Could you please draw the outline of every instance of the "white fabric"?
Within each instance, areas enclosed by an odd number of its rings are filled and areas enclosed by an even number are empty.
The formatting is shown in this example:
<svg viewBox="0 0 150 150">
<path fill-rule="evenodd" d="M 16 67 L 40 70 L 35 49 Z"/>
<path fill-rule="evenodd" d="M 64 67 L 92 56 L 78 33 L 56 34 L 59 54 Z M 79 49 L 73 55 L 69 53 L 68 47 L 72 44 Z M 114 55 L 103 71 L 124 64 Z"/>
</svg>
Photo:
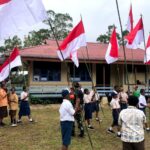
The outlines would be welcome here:
<svg viewBox="0 0 150 150">
<path fill-rule="evenodd" d="M 129 31 L 130 33 L 131 29 L 131 25 L 130 16 L 128 17 L 127 26 L 127 31 Z"/>
<path fill-rule="evenodd" d="M 138 110 L 136 107 L 130 106 L 128 108 L 121 111 L 119 117 L 118 122 L 120 126 L 121 124 L 121 140 L 125 142 L 137 143 L 143 141 L 144 139 L 144 131 L 143 127 L 144 128 L 143 124 L 146 123 L 146 117 L 144 113 L 142 112 L 144 111 Z"/>
<path fill-rule="evenodd" d="M 74 116 L 73 116 L 75 112 L 75 111 L 70 101 L 66 99 L 64 99 L 62 104 L 61 105 L 59 110 L 60 116 L 60 121 L 74 121 Z"/>
<path fill-rule="evenodd" d="M 79 62 L 77 54 L 77 51 L 75 51 L 71 53 L 71 59 L 74 63 L 77 68 L 79 67 Z"/>
<path fill-rule="evenodd" d="M 145 96 L 141 95 L 140 94 L 139 101 L 139 108 L 144 108 L 148 105 L 147 104 Z M 145 106 L 140 105 L 143 104 Z"/>
<path fill-rule="evenodd" d="M 144 40 L 143 34 L 144 36 L 143 31 L 144 30 L 139 30 L 136 35 L 134 40 L 133 40 L 132 44 L 128 44 L 128 43 L 127 41 L 126 47 L 130 49 L 135 49 L 139 48 L 140 45 Z"/>
<path fill-rule="evenodd" d="M 93 96 L 89 93 L 90 94 L 84 94 L 84 95 L 83 99 L 85 104 L 90 103 L 91 103 L 92 97 Z"/>
<path fill-rule="evenodd" d="M 28 93 L 24 91 L 22 92 L 20 96 L 21 100 L 23 100 L 23 101 L 28 101 L 28 97 L 27 96 L 28 96 Z M 25 98 L 26 96 L 27 98 Z M 25 98 L 25 99 L 24 98 Z"/>
<path fill-rule="evenodd" d="M 22 66 L 21 57 L 19 56 L 17 56 L 13 61 L 2 69 L 0 73 L 0 82 L 5 80 L 9 75 L 11 69 L 18 66 Z"/>
<path fill-rule="evenodd" d="M 110 55 L 110 51 L 112 46 L 111 43 L 109 43 L 108 48 L 106 52 L 105 59 L 108 65 L 109 64 L 110 64 L 118 60 L 118 58 L 111 57 Z"/>
<path fill-rule="evenodd" d="M 111 109 L 119 109 L 120 108 L 119 99 L 117 97 L 115 100 L 113 97 L 110 103 Z"/>
<path fill-rule="evenodd" d="M 61 53 L 58 49 L 57 52 L 58 56 L 61 61 L 63 61 L 63 59 L 65 59 L 69 58 L 71 54 L 72 53 L 77 52 L 78 49 L 83 46 L 86 46 L 86 42 L 85 33 L 84 33 L 80 35 L 73 40 L 67 45 L 66 49 L 62 50 L 61 49 Z M 61 54 L 62 51 L 62 56 Z M 63 58 L 62 57 L 63 54 Z"/>
<path fill-rule="evenodd" d="M 10 37 L 10 36 L 14 35 L 18 32 L 25 29 L 26 28 L 34 25 L 37 23 L 41 22 L 47 18 L 47 15 L 41 0 L 11 0 L 9 3 L 5 4 L 4 4 L 3 8 L 0 9 L 0 40 L 3 40 Z"/>
<path fill-rule="evenodd" d="M 146 63 L 150 61 L 150 47 L 149 47 L 146 49 L 146 53 L 144 57 L 144 63 Z"/>
</svg>

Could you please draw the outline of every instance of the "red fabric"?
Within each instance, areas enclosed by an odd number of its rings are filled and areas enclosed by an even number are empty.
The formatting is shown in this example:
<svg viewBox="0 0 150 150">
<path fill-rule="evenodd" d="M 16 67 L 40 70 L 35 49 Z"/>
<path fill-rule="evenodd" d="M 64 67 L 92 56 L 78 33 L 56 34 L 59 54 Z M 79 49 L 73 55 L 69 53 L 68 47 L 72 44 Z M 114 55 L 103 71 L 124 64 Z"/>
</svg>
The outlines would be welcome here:
<svg viewBox="0 0 150 150">
<path fill-rule="evenodd" d="M 19 54 L 19 52 L 18 48 L 15 47 L 9 58 L 6 60 L 2 66 L 0 66 L 0 73 L 4 67 L 5 68 L 10 62 L 12 62 Z"/>
<path fill-rule="evenodd" d="M 118 44 L 116 34 L 116 32 L 115 27 L 112 33 L 112 35 L 110 41 L 111 45 L 110 56 L 113 57 L 117 58 L 118 56 Z"/>
<path fill-rule="evenodd" d="M 0 0 L 0 5 L 7 3 L 12 0 Z"/>
<path fill-rule="evenodd" d="M 125 39 L 127 39 L 129 44 L 132 44 L 135 38 L 137 33 L 139 30 L 143 30 L 143 22 L 141 17 L 139 21 L 133 30 L 126 36 L 125 35 Z"/>
<path fill-rule="evenodd" d="M 150 34 L 147 42 L 146 48 L 150 47 Z"/>
<path fill-rule="evenodd" d="M 63 50 L 65 49 L 70 42 L 79 36 L 83 33 L 85 33 L 84 28 L 82 21 L 83 20 L 81 20 L 78 25 L 74 28 L 64 40 L 62 44 L 60 45 L 60 49 Z"/>
</svg>

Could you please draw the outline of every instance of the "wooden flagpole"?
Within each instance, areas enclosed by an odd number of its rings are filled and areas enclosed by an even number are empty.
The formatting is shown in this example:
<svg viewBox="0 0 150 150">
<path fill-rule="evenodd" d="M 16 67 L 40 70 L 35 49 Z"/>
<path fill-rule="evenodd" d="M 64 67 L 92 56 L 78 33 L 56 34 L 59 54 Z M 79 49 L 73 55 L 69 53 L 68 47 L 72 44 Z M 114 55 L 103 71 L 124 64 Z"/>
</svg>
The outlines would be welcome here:
<svg viewBox="0 0 150 150">
<path fill-rule="evenodd" d="M 125 44 L 123 36 L 123 31 L 121 19 L 120 14 L 118 2 L 118 0 L 116 0 L 116 4 L 118 15 L 120 26 L 121 32 L 121 36 L 122 44 L 124 55 L 124 60 L 126 72 L 126 76 L 128 87 L 128 92 L 130 95 L 130 91 L 129 82 L 128 71 L 127 64 L 126 57 Z"/>
<path fill-rule="evenodd" d="M 48 18 L 48 22 L 51 30 L 55 39 L 58 49 L 59 50 L 65 64 L 67 72 L 67 76 L 68 86 L 68 88 L 70 84 L 69 80 L 70 74 L 68 68 L 68 66 L 66 60 L 65 60 L 60 48 L 60 47 L 57 37 L 56 33 L 55 33 L 51 23 L 49 19 Z"/>
</svg>

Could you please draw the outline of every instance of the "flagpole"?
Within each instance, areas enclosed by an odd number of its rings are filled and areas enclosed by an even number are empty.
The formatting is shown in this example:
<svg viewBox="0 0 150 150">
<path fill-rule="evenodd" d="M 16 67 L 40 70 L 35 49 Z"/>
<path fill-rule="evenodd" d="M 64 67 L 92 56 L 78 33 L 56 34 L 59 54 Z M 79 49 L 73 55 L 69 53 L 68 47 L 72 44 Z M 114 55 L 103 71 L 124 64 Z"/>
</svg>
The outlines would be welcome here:
<svg viewBox="0 0 150 150">
<path fill-rule="evenodd" d="M 146 62 L 147 62 L 147 58 L 146 47 L 146 43 L 145 36 L 144 23 L 143 24 L 143 34 L 144 42 L 145 56 Z M 146 72 L 147 82 L 146 80 L 148 87 L 148 92 L 149 90 L 149 86 L 148 77 L 149 69 L 147 63 L 146 65 Z M 143 21 L 143 17 L 141 13 L 142 22 Z"/>
<path fill-rule="evenodd" d="M 128 73 L 127 63 L 126 58 L 125 45 L 125 43 L 123 37 L 123 31 L 121 19 L 120 14 L 118 2 L 118 0 L 116 0 L 116 4 L 118 15 L 120 26 L 121 32 L 121 36 L 122 44 L 124 55 L 124 60 L 126 72 L 126 76 L 128 87 L 128 93 L 130 94 L 129 80 Z"/>
<path fill-rule="evenodd" d="M 69 81 L 70 74 L 68 70 L 68 66 L 61 51 L 59 43 L 57 38 L 56 33 L 55 33 L 51 23 L 49 19 L 48 20 L 49 25 L 54 37 L 59 51 L 61 55 L 63 60 L 65 63 L 65 65 L 67 70 L 67 74 L 68 88 L 70 84 Z"/>
</svg>

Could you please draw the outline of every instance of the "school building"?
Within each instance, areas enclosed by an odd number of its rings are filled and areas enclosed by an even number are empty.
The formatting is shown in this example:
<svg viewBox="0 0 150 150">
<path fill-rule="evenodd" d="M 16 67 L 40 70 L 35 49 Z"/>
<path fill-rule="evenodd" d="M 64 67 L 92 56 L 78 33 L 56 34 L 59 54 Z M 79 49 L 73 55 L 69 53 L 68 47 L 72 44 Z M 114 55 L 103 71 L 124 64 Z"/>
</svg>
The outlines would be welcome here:
<svg viewBox="0 0 150 150">
<path fill-rule="evenodd" d="M 20 52 L 22 60 L 28 63 L 29 80 L 28 83 L 30 87 L 35 89 L 38 91 L 41 87 L 43 91 L 45 90 L 53 93 L 58 92 L 63 88 L 68 86 L 68 80 L 71 87 L 71 81 L 76 81 L 80 82 L 83 87 L 91 87 L 91 79 L 89 73 L 91 74 L 92 79 L 94 83 L 97 87 L 112 87 L 115 85 L 123 85 L 127 90 L 127 77 L 124 60 L 124 53 L 122 47 L 120 47 L 119 52 L 119 60 L 112 64 L 108 65 L 105 60 L 105 55 L 108 45 L 109 44 L 104 44 L 88 42 L 86 47 L 88 48 L 84 47 L 78 50 L 79 63 L 79 68 L 77 68 L 73 65 L 72 61 L 68 58 L 65 62 L 61 62 L 58 57 L 56 52 L 57 48 L 57 43 L 53 40 L 48 40 L 46 45 L 41 45 L 39 46 L 22 49 Z M 150 75 L 147 71 L 146 66 L 143 62 L 144 56 L 144 50 L 139 49 L 135 50 L 126 49 L 126 58 L 128 74 L 129 82 L 131 89 L 133 85 L 137 84 L 145 86 L 145 84 L 149 83 L 150 79 Z M 67 72 L 69 72 L 69 77 L 67 76 Z"/>
</svg>

